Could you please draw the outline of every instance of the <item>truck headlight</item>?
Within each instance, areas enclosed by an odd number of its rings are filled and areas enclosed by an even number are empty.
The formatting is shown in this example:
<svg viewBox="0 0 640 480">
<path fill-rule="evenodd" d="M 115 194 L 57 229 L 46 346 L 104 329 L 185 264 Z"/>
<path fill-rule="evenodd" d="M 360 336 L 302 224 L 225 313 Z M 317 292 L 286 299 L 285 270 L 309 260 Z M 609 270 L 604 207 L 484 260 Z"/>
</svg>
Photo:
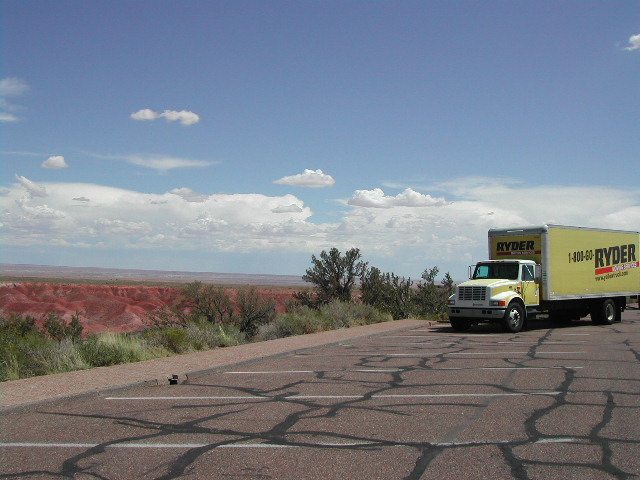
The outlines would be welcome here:
<svg viewBox="0 0 640 480">
<path fill-rule="evenodd" d="M 453 299 L 449 299 L 447 303 L 449 305 L 455 305 L 455 300 Z"/>
<path fill-rule="evenodd" d="M 494 300 L 490 301 L 490 306 L 506 306 L 506 301 L 500 300 Z"/>
</svg>

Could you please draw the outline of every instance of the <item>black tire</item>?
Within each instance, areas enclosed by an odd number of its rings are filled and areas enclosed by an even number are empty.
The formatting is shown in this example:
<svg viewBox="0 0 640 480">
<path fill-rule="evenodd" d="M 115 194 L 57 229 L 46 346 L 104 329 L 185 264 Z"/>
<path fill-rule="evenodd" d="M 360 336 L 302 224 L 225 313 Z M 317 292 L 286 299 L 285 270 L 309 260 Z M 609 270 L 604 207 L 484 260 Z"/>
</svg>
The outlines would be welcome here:
<svg viewBox="0 0 640 480">
<path fill-rule="evenodd" d="M 524 311 L 521 305 L 516 302 L 511 302 L 508 306 L 505 312 L 502 324 L 503 324 L 503 329 L 505 332 L 514 333 L 521 331 L 524 325 L 525 317 Z"/>
<path fill-rule="evenodd" d="M 469 320 L 458 318 L 450 318 L 450 323 L 452 327 L 455 331 L 461 332 L 466 331 L 471 327 L 471 323 Z"/>
<path fill-rule="evenodd" d="M 604 325 L 611 325 L 615 322 L 620 320 L 620 310 L 612 299 L 607 299 L 602 302 L 595 305 L 591 313 L 592 322 L 595 324 Z"/>
</svg>

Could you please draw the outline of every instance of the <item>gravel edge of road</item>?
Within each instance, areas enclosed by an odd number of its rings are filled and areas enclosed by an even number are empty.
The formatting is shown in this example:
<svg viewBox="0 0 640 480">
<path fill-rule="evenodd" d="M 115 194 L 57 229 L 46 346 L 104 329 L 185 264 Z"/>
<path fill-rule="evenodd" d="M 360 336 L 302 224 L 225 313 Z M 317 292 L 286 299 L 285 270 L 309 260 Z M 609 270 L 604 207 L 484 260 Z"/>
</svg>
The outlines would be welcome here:
<svg viewBox="0 0 640 480">
<path fill-rule="evenodd" d="M 281 356 L 296 351 L 306 351 L 321 347 L 333 345 L 357 338 L 366 338 L 393 332 L 431 325 L 431 322 L 423 320 L 400 320 L 266 341 L 150 360 L 141 362 L 89 369 L 4 382 L 0 383 L 0 415 L 11 411 L 28 409 L 47 403 L 55 403 L 69 399 L 111 393 L 141 386 L 169 384 L 169 379 L 175 377 L 179 384 L 195 377 L 233 366 L 245 365 L 259 360 Z"/>
</svg>

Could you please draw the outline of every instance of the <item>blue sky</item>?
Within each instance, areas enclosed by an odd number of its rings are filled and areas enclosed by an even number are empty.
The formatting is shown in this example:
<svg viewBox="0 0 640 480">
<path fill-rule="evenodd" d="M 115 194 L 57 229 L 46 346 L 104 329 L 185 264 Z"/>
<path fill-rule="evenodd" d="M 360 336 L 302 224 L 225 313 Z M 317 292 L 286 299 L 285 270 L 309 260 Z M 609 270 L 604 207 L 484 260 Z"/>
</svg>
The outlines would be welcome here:
<svg viewBox="0 0 640 480">
<path fill-rule="evenodd" d="M 466 266 L 486 256 L 486 231 L 492 227 L 549 223 L 640 230 L 640 1 L 182 1 L 6 1 L 1 2 L 2 50 L 0 77 L 1 178 L 0 191 L 2 248 L 0 262 L 57 265 L 299 275 L 310 265 L 310 256 L 328 248 L 360 248 L 364 259 L 380 269 L 415 278 L 434 264 L 461 281 L 466 275 Z"/>
</svg>

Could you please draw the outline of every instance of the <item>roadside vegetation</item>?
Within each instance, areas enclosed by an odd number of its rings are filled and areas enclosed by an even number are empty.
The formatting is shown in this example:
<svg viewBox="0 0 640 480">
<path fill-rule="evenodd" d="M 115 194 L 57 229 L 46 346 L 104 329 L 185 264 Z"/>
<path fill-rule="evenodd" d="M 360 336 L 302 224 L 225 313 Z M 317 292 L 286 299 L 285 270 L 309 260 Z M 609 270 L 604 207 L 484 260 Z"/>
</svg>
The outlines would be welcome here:
<svg viewBox="0 0 640 480">
<path fill-rule="evenodd" d="M 416 318 L 443 319 L 447 301 L 454 284 L 449 274 L 437 285 L 438 268 L 426 269 L 418 282 L 396 276 L 392 273 L 384 273 L 362 261 L 359 249 L 351 249 L 343 255 L 334 247 L 329 252 L 323 251 L 319 257 L 312 256 L 312 265 L 302 277 L 314 287 L 298 291 L 284 313 L 278 313 L 275 300 L 268 297 L 255 288 L 239 288 L 233 300 L 225 287 L 195 282 L 184 285 L 177 301 L 149 313 L 145 328 L 139 332 L 83 335 L 82 312 L 76 311 L 68 321 L 53 311 L 41 319 L 19 315 L 0 316 L 0 381 L 120 364 L 253 342 L 412 317 Z"/>
</svg>

